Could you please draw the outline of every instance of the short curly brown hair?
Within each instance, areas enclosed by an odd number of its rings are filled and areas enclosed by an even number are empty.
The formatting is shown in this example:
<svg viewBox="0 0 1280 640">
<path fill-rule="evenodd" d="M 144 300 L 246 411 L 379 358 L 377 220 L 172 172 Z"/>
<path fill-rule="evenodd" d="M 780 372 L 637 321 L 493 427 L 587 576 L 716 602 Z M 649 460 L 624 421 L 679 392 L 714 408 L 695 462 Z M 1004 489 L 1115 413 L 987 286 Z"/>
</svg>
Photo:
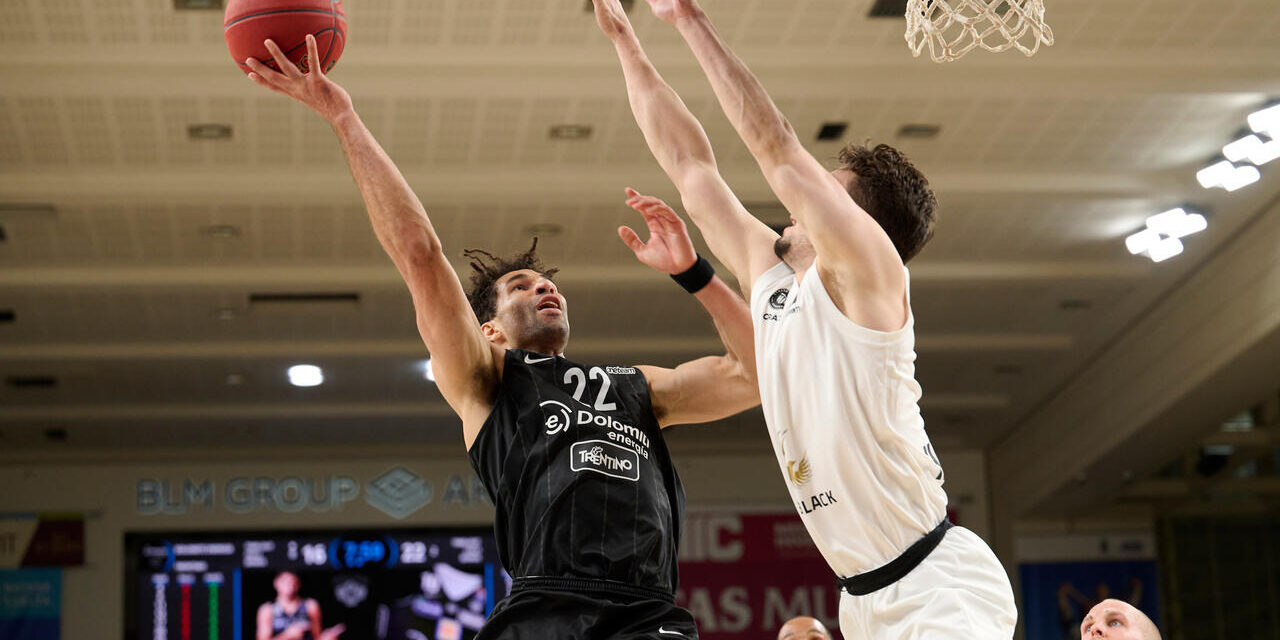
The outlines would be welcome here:
<svg viewBox="0 0 1280 640">
<path fill-rule="evenodd" d="M 927 180 L 900 151 L 886 144 L 879 144 L 872 148 L 859 144 L 850 144 L 839 153 L 839 163 L 856 174 L 848 192 L 857 204 L 877 221 L 892 241 L 904 264 L 919 253 L 932 236 L 937 202 Z"/>
<path fill-rule="evenodd" d="M 525 252 L 509 257 L 500 257 L 482 249 L 466 249 L 463 253 L 464 257 L 468 258 L 473 272 L 471 276 L 471 289 L 466 296 L 479 322 L 483 324 L 493 319 L 496 314 L 497 280 L 510 272 L 527 269 L 535 271 L 551 279 L 559 269 L 546 267 L 536 253 L 538 238 L 534 236 L 530 248 Z"/>
</svg>

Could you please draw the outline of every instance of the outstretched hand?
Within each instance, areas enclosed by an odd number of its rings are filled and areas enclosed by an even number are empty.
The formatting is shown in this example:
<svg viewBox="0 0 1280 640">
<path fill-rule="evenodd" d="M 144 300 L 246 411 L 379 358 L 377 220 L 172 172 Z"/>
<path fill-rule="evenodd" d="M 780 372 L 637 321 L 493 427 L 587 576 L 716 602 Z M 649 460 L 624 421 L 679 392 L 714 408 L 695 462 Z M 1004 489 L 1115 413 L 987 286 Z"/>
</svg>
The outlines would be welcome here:
<svg viewBox="0 0 1280 640">
<path fill-rule="evenodd" d="M 647 0 L 654 15 L 663 21 L 673 25 L 679 18 L 694 17 L 699 10 L 696 0 Z"/>
<path fill-rule="evenodd" d="M 289 61 L 274 41 L 267 39 L 265 44 L 280 71 L 274 70 L 254 58 L 246 59 L 246 65 L 253 71 L 247 76 L 254 82 L 271 90 L 289 96 L 309 107 L 331 122 L 340 115 L 352 110 L 352 102 L 348 93 L 340 86 L 328 79 L 320 68 L 317 43 L 313 35 L 308 34 L 306 38 L 307 56 L 311 69 L 304 74 L 295 64 Z"/>
<path fill-rule="evenodd" d="M 698 259 L 684 222 L 664 201 L 655 197 L 642 195 L 628 187 L 626 204 L 642 215 L 648 227 L 650 237 L 647 242 L 642 241 L 634 230 L 626 226 L 619 227 L 618 234 L 641 262 L 659 271 L 670 274 L 679 274 L 693 266 Z"/>
<path fill-rule="evenodd" d="M 630 32 L 632 28 L 628 18 L 619 0 L 593 0 L 595 14 L 598 26 L 611 40 Z"/>
</svg>

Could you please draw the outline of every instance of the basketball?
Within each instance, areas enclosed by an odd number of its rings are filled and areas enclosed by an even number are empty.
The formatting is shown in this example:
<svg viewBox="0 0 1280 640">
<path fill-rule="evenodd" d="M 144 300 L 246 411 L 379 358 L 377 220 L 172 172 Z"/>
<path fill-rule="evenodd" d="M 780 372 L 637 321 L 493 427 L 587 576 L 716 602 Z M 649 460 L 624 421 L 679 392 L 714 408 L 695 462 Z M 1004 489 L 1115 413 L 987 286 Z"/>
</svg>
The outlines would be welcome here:
<svg viewBox="0 0 1280 640">
<path fill-rule="evenodd" d="M 252 56 L 274 70 L 278 68 L 263 41 L 270 38 L 278 45 L 288 59 L 306 73 L 313 63 L 307 59 L 306 35 L 313 34 L 317 41 L 321 69 L 326 73 L 330 71 L 343 52 L 347 31 L 346 15 L 340 0 L 229 0 L 224 15 L 224 37 L 231 56 L 245 74 L 251 71 L 244 61 Z"/>
</svg>

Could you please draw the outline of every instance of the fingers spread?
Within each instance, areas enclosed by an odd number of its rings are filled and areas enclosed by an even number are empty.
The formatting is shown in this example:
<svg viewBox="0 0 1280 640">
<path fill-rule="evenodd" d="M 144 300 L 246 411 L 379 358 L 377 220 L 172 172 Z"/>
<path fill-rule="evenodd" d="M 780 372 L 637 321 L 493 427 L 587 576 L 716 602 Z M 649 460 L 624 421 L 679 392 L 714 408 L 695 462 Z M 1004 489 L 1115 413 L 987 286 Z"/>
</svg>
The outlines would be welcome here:
<svg viewBox="0 0 1280 640">
<path fill-rule="evenodd" d="M 290 95 L 281 88 L 262 76 L 256 73 L 251 73 L 247 76 L 257 84 L 273 91 L 286 95 Z"/>
<path fill-rule="evenodd" d="M 273 40 L 268 39 L 264 42 L 273 59 L 283 74 L 290 78 L 299 78 L 303 76 L 295 65 L 287 59 L 283 52 Z"/>
<path fill-rule="evenodd" d="M 251 71 L 249 75 L 254 81 L 263 86 L 273 89 L 278 89 L 277 84 L 286 80 L 281 74 L 267 66 L 259 60 L 252 58 L 248 58 L 245 63 Z"/>
<path fill-rule="evenodd" d="M 323 71 L 318 52 L 318 47 L 317 42 L 313 34 L 306 34 L 306 42 L 308 54 L 308 60 L 311 71 L 319 73 L 323 76 Z"/>
</svg>

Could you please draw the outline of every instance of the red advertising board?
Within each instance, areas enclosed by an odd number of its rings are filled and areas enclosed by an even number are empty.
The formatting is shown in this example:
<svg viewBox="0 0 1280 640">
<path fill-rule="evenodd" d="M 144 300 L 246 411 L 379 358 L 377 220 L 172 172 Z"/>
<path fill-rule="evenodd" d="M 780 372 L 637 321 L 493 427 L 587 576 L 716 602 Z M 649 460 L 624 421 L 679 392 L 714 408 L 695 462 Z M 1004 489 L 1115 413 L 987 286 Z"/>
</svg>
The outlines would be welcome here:
<svg viewBox="0 0 1280 640">
<path fill-rule="evenodd" d="M 838 591 L 832 573 L 812 542 L 800 519 L 794 512 L 763 514 L 725 512 L 689 512 L 680 549 L 680 586 L 676 595 L 677 603 L 693 612 L 702 640 L 772 640 L 784 622 L 794 616 L 811 616 L 824 622 L 836 638 L 841 638 L 838 629 Z"/>
</svg>

